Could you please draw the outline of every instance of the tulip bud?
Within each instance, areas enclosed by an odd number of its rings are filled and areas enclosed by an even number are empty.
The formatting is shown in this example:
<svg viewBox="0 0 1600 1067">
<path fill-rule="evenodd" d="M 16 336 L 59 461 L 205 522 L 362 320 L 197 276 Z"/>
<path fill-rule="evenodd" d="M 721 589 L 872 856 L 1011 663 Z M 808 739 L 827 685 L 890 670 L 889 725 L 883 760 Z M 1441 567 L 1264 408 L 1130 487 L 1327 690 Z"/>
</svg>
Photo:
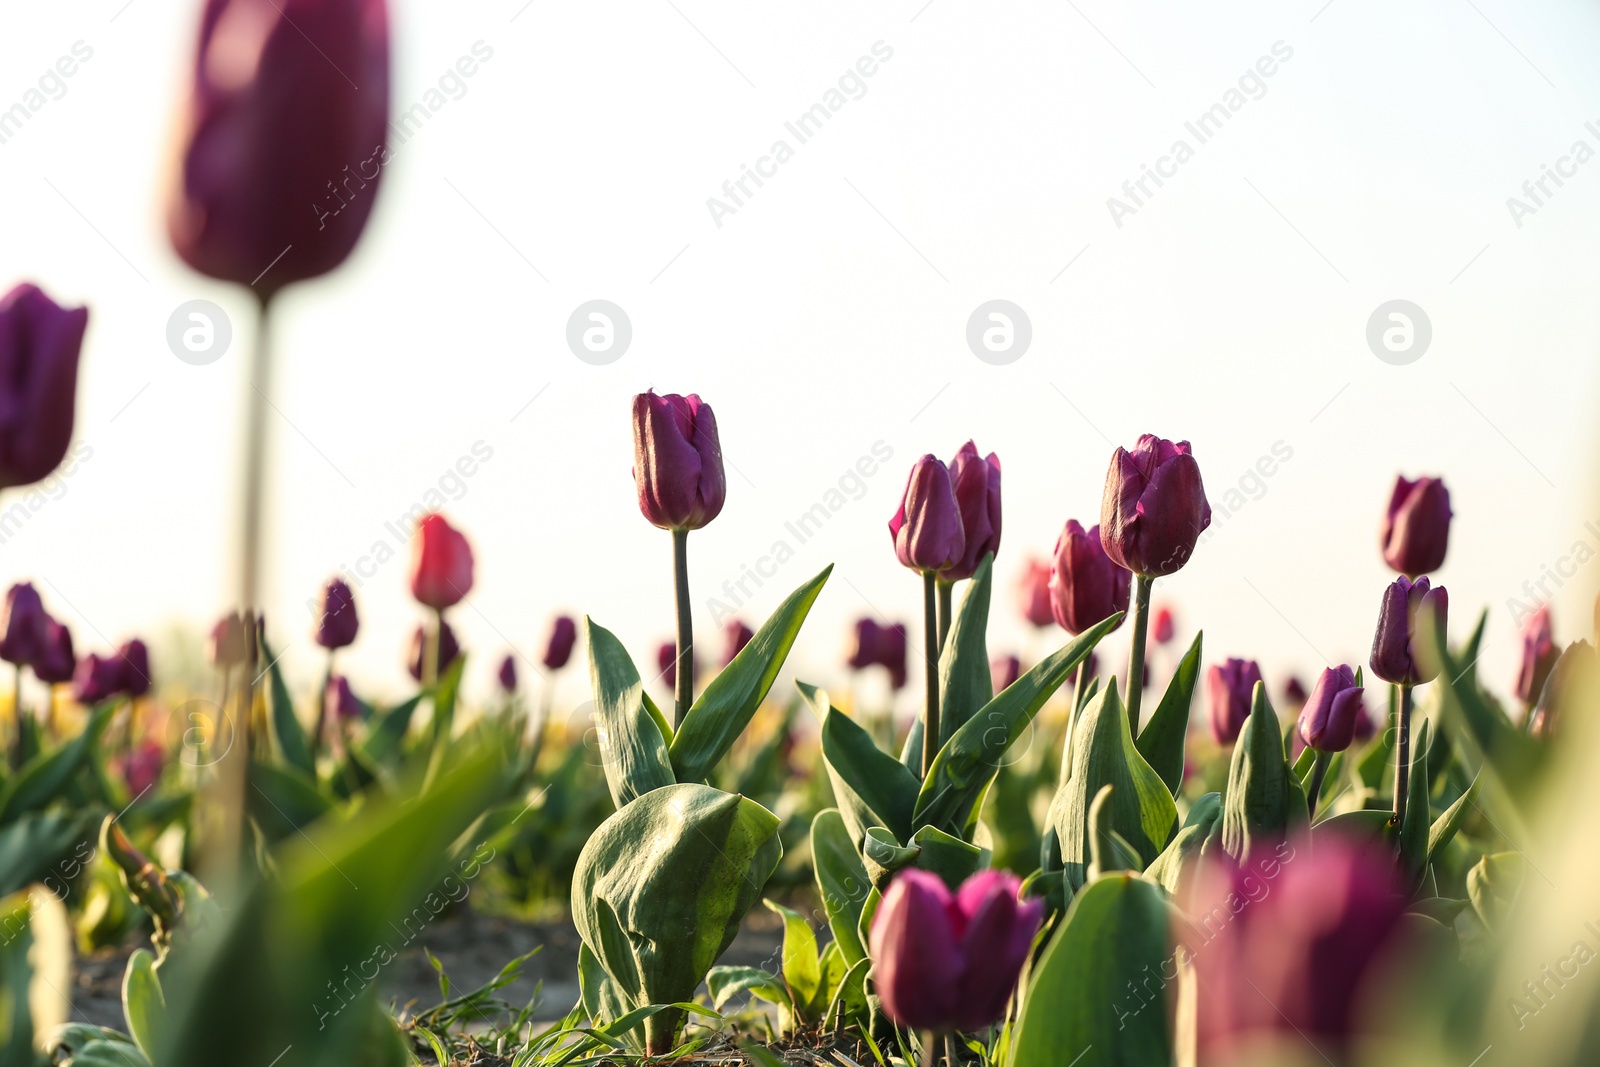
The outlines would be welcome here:
<svg viewBox="0 0 1600 1067">
<path fill-rule="evenodd" d="M 287 284 L 327 273 L 345 260 L 358 240 L 373 206 L 384 164 L 388 163 L 389 45 L 387 6 L 384 0 L 208 0 L 203 14 L 189 102 L 179 130 L 179 160 L 168 196 L 168 234 L 177 252 L 191 267 L 209 276 L 244 284 L 267 296 Z"/>
<path fill-rule="evenodd" d="M 32 665 L 43 654 L 48 637 L 47 628 L 49 620 L 37 590 L 29 583 L 16 583 L 9 588 L 0 607 L 0 658 L 15 665 L 24 666 Z"/>
<path fill-rule="evenodd" d="M 1363 689 L 1356 684 L 1355 672 L 1347 664 L 1322 671 L 1301 711 L 1298 722 L 1299 734 L 1306 744 L 1321 752 L 1341 751 L 1351 746 L 1358 721 L 1366 716 L 1363 706 Z"/>
<path fill-rule="evenodd" d="M 246 658 L 248 637 L 245 624 L 239 613 L 233 612 L 218 620 L 211 630 L 209 646 L 211 660 L 216 667 L 224 669 L 243 663 Z"/>
<path fill-rule="evenodd" d="M 633 398 L 634 472 L 640 509 L 647 520 L 661 529 L 690 530 L 702 528 L 718 516 L 725 502 L 726 480 L 716 420 L 712 409 L 696 395 L 657 394 L 650 390 Z"/>
<path fill-rule="evenodd" d="M 1048 583 L 1054 620 L 1070 633 L 1076 635 L 1118 612 L 1125 612 L 1129 606 L 1132 575 L 1110 559 L 1103 547 L 1098 526 L 1085 531 L 1077 520 L 1068 520 L 1056 544 L 1053 566 Z"/>
<path fill-rule="evenodd" d="M 422 519 L 413 538 L 411 588 L 414 598 L 421 604 L 439 610 L 453 606 L 466 596 L 473 586 L 473 554 L 467 539 L 440 514 L 430 513 Z"/>
<path fill-rule="evenodd" d="M 506 654 L 503 659 L 497 673 L 497 679 L 503 692 L 509 695 L 514 694 L 517 688 L 517 681 L 516 658 L 514 654 Z"/>
<path fill-rule="evenodd" d="M 359 627 L 359 620 L 352 590 L 345 581 L 336 577 L 329 580 L 324 586 L 319 607 L 315 637 L 317 643 L 329 651 L 350 646 L 356 638 Z"/>
<path fill-rule="evenodd" d="M 986 870 L 969 877 L 953 895 L 938 876 L 912 867 L 897 874 L 873 917 L 869 939 L 875 984 L 886 1016 L 906 1028 L 937 1031 L 976 1030 L 997 1021 L 1003 1013 L 1043 918 L 1044 900 L 1037 898 L 1018 903 L 1019 878 L 1008 872 Z"/>
<path fill-rule="evenodd" d="M 1003 655 L 992 658 L 990 664 L 992 688 L 995 693 L 1000 693 L 1017 681 L 1021 674 L 1021 659 L 1015 655 Z"/>
<path fill-rule="evenodd" d="M 1525 622 L 1522 633 L 1522 658 L 1515 686 L 1515 695 L 1525 706 L 1537 702 L 1547 679 L 1560 653 L 1554 643 L 1550 612 L 1547 605 L 1540 605 Z"/>
<path fill-rule="evenodd" d="M 47 619 L 47 634 L 43 651 L 33 664 L 34 673 L 42 681 L 48 684 L 57 684 L 72 681 L 76 667 L 76 660 L 70 631 L 66 626 L 52 619 Z"/>
<path fill-rule="evenodd" d="M 923 572 L 937 572 L 954 566 L 960 559 L 965 547 L 965 535 L 961 514 L 951 484 L 949 472 L 944 464 L 929 453 L 913 464 L 899 509 L 888 525 L 899 561 L 906 567 Z"/>
<path fill-rule="evenodd" d="M 104 701 L 124 691 L 124 661 L 120 655 L 102 656 L 92 653 L 79 660 L 73 679 L 74 699 L 84 705 L 93 705 Z"/>
<path fill-rule="evenodd" d="M 36 286 L 21 283 L 0 299 L 0 489 L 36 483 L 49 475 L 64 459 L 73 432 L 78 364 L 88 317 L 87 308 L 64 309 L 57 305 Z"/>
<path fill-rule="evenodd" d="M 1034 558 L 1029 558 L 1019 579 L 1017 587 L 1023 618 L 1037 629 L 1047 627 L 1055 623 L 1050 586 L 1053 569 L 1050 563 Z"/>
<path fill-rule="evenodd" d="M 118 650 L 117 654 L 122 663 L 122 691 L 135 698 L 143 696 L 149 692 L 152 687 L 152 678 L 147 648 L 142 640 L 135 638 L 124 643 Z"/>
<path fill-rule="evenodd" d="M 1291 676 L 1284 685 L 1284 698 L 1287 706 L 1297 709 L 1303 708 L 1306 703 L 1308 694 L 1302 683 L 1298 677 Z"/>
<path fill-rule="evenodd" d="M 1172 640 L 1175 630 L 1174 614 L 1170 608 L 1163 604 L 1155 613 L 1151 629 L 1151 637 L 1159 644 L 1166 644 Z"/>
<path fill-rule="evenodd" d="M 986 554 L 998 552 L 1001 532 L 1000 462 L 994 452 L 981 459 L 973 442 L 969 440 L 950 463 L 949 474 L 963 527 L 964 547 L 957 562 L 941 571 L 939 577 L 941 581 L 948 582 L 970 578 Z"/>
<path fill-rule="evenodd" d="M 1263 680 L 1257 661 L 1231 658 L 1221 664 L 1213 664 L 1207 671 L 1207 682 L 1211 730 L 1215 740 L 1222 745 L 1231 745 L 1236 741 L 1251 710 L 1255 685 Z"/>
<path fill-rule="evenodd" d="M 569 660 L 572 653 L 576 635 L 576 624 L 570 616 L 560 615 L 553 619 L 542 662 L 545 667 L 553 671 L 562 669 Z"/>
<path fill-rule="evenodd" d="M 727 666 L 738 655 L 754 636 L 754 632 L 739 619 L 731 619 L 723 627 L 725 642 L 723 661 L 723 667 Z"/>
<path fill-rule="evenodd" d="M 329 678 L 325 696 L 325 707 L 338 721 L 350 721 L 365 718 L 367 713 L 366 706 L 355 696 L 346 676 L 336 675 Z"/>
<path fill-rule="evenodd" d="M 424 659 L 427 653 L 428 640 L 426 626 L 419 625 L 414 631 L 408 656 L 408 671 L 414 680 L 421 681 L 423 677 Z M 441 677 L 460 654 L 461 650 L 451 627 L 446 623 L 441 623 L 439 640 L 438 672 Z"/>
<path fill-rule="evenodd" d="M 1422 577 L 1413 581 L 1402 575 L 1385 590 L 1370 659 L 1370 668 L 1378 677 L 1395 684 L 1414 685 L 1430 681 L 1437 675 L 1438 665 L 1431 649 L 1424 647 L 1420 625 L 1425 613 L 1431 616 L 1442 633 L 1447 623 L 1448 595 L 1443 587 L 1430 589 L 1429 578 Z"/>
<path fill-rule="evenodd" d="M 1116 563 L 1138 575 L 1159 576 L 1174 573 L 1187 562 L 1202 532 L 1210 525 L 1211 515 L 1198 466 L 1187 440 L 1174 443 L 1148 434 L 1141 436 L 1133 452 L 1117 447 L 1106 478 L 1099 531 L 1107 554 Z"/>
<path fill-rule="evenodd" d="M 1449 492 L 1440 478 L 1424 477 L 1412 482 L 1401 476 L 1397 477 L 1382 525 L 1381 540 L 1383 559 L 1393 569 L 1412 578 L 1437 570 L 1445 560 L 1451 516 Z"/>
</svg>

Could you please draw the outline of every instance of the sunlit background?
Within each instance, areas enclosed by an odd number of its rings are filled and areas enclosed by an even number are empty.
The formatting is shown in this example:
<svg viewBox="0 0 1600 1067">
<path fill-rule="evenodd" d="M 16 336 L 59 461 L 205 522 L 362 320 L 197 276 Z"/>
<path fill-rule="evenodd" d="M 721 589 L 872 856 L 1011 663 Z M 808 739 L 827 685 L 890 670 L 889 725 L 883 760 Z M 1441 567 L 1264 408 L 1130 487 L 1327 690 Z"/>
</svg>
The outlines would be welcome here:
<svg viewBox="0 0 1600 1067">
<path fill-rule="evenodd" d="M 646 388 L 702 394 L 716 409 L 731 481 L 723 516 L 689 540 L 699 630 L 712 634 L 712 598 L 783 540 L 794 556 L 737 607 L 752 624 L 828 561 L 838 566 L 790 662 L 796 674 L 838 683 L 848 621 L 863 613 L 917 620 L 920 583 L 896 564 L 885 526 L 916 455 L 950 457 L 968 437 L 1003 459 L 1005 520 L 991 648 L 1038 655 L 1064 634 L 1028 635 L 1011 591 L 1027 554 L 1048 552 L 1066 518 L 1095 522 L 1110 451 L 1148 431 L 1194 443 L 1217 519 L 1190 565 L 1155 589 L 1187 631 L 1204 626 L 1207 657 L 1258 657 L 1271 681 L 1366 655 L 1386 570 L 1377 552 L 1378 523 L 1395 473 L 1444 475 L 1457 515 L 1445 568 L 1458 633 L 1491 609 L 1482 676 L 1504 687 L 1515 669 L 1514 605 L 1553 596 L 1558 641 L 1587 635 L 1596 570 L 1562 558 L 1600 551 L 1589 448 L 1596 380 L 1600 157 L 1530 199 L 1524 189 L 1583 143 L 1600 152 L 1600 12 L 1572 1 L 1519 6 L 1500 0 L 1182 4 L 813 3 L 771 10 L 697 0 L 577 5 L 541 0 L 394 2 L 395 110 L 430 109 L 385 173 L 374 220 L 351 262 L 283 299 L 274 401 L 267 614 L 294 679 L 319 671 L 307 602 L 328 575 L 357 566 L 363 631 L 345 664 L 368 695 L 399 693 L 407 636 L 422 616 L 405 589 L 408 548 L 391 526 L 437 488 L 478 552 L 477 589 L 453 614 L 480 694 L 506 648 L 532 658 L 553 610 L 592 614 L 646 661 L 671 631 L 670 539 L 639 517 L 630 476 L 629 396 Z M 0 145 L 0 288 L 25 278 L 93 309 L 79 392 L 80 461 L 0 544 L 0 580 L 31 578 L 89 651 L 141 632 L 171 664 L 190 654 L 229 596 L 242 373 L 254 312 L 236 290 L 190 272 L 169 249 L 161 217 L 162 182 L 199 4 L 97 0 L 0 8 L 0 112 L 23 100 L 61 56 L 91 52 Z M 202 297 L 232 316 L 233 348 L 209 367 L 180 363 L 165 341 L 172 310 Z M 1032 320 L 1032 346 L 1007 366 L 982 363 L 966 345 L 967 318 L 990 299 L 1014 301 Z M 592 298 L 624 307 L 634 336 L 621 360 L 592 367 L 567 349 L 567 317 Z M 1387 365 L 1367 346 L 1368 317 L 1395 298 L 1416 302 L 1431 320 L 1432 345 L 1411 365 Z M 787 528 L 876 446 L 893 456 L 803 545 Z M 736 211 L 715 220 L 707 202 L 784 138 L 795 151 Z M 1195 152 L 1129 215 L 1107 207 L 1182 138 Z M 806 144 L 784 129 L 876 51 L 874 74 L 845 83 L 845 102 Z M 1243 103 L 1203 145 L 1184 127 L 1233 91 Z M 473 451 L 489 454 L 469 479 L 448 474 Z M 1268 478 L 1252 472 L 1273 450 L 1290 455 Z M 576 698 L 588 684 L 577 669 L 562 682 Z M 362 564 L 380 542 L 393 559 Z"/>
</svg>

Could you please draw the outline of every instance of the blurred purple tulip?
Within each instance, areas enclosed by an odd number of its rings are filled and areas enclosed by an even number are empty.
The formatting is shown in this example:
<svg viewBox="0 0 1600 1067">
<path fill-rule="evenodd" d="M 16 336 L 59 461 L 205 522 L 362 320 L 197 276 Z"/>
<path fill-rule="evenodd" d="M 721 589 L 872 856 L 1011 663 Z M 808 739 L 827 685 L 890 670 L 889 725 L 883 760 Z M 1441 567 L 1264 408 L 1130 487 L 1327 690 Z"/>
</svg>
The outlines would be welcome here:
<svg viewBox="0 0 1600 1067">
<path fill-rule="evenodd" d="M 20 283 L 0 299 L 0 489 L 32 484 L 46 478 L 63 460 L 73 433 L 79 356 L 88 318 L 87 308 L 63 309 L 34 285 Z"/>
<path fill-rule="evenodd" d="M 1187 563 L 1202 532 L 1210 525 L 1211 515 L 1197 462 L 1187 441 L 1173 442 L 1148 434 L 1142 435 L 1132 452 L 1117 447 L 1108 470 L 1103 496 L 1100 530 L 1105 550 L 1113 561 L 1136 574 L 1159 576 L 1174 573 Z"/>
<path fill-rule="evenodd" d="M 546 668 L 555 671 L 564 667 L 570 659 L 576 639 L 576 623 L 569 615 L 558 615 L 553 619 L 542 662 Z"/>
<path fill-rule="evenodd" d="M 1284 698 L 1287 706 L 1297 709 L 1302 708 L 1306 702 L 1308 694 L 1303 684 L 1297 676 L 1291 676 L 1284 685 Z"/>
<path fill-rule="evenodd" d="M 1206 676 L 1211 731 L 1214 738 L 1220 745 L 1231 745 L 1236 741 L 1247 717 L 1251 712 L 1254 686 L 1263 680 L 1257 661 L 1230 657 L 1224 663 L 1211 665 Z"/>
<path fill-rule="evenodd" d="M 91 653 L 79 660 L 72 680 L 74 697 L 77 702 L 86 706 L 97 704 L 125 691 L 124 660 L 117 654 L 103 657 L 95 653 Z"/>
<path fill-rule="evenodd" d="M 943 462 L 928 453 L 915 462 L 909 475 L 899 508 L 888 524 L 900 564 L 921 572 L 938 572 L 954 566 L 960 561 L 965 547 L 965 536 L 961 513 L 951 483 L 950 474 Z"/>
<path fill-rule="evenodd" d="M 879 626 L 872 618 L 863 616 L 854 622 L 851 633 L 851 642 L 847 656 L 847 665 L 854 670 L 861 670 L 879 664 Z"/>
<path fill-rule="evenodd" d="M 424 658 L 427 647 L 427 628 L 420 624 L 413 633 L 408 654 L 408 671 L 412 678 L 420 682 L 423 677 Z M 461 650 L 457 639 L 448 623 L 442 623 L 440 629 L 438 671 L 441 676 L 460 654 Z"/>
<path fill-rule="evenodd" d="M 248 638 L 245 623 L 238 612 L 233 612 L 217 620 L 212 629 L 209 641 L 210 658 L 215 667 L 225 669 L 245 662 Z"/>
<path fill-rule="evenodd" d="M 1165 644 L 1171 641 L 1175 632 L 1175 625 L 1174 614 L 1170 607 L 1163 605 L 1156 610 L 1151 629 L 1151 637 L 1159 644 Z"/>
<path fill-rule="evenodd" d="M 935 874 L 912 868 L 896 874 L 873 917 L 869 939 L 876 987 L 887 1017 L 903 1026 L 926 1031 L 976 1030 L 997 1021 L 1004 1012 L 1043 916 L 1044 900 L 1037 898 L 1019 904 L 1020 880 L 1011 873 L 985 869 L 969 877 L 954 895 Z"/>
<path fill-rule="evenodd" d="M 122 690 L 130 696 L 135 698 L 145 696 L 152 687 L 152 677 L 148 653 L 145 643 L 137 637 L 124 643 L 117 651 L 117 656 L 122 660 Z"/>
<path fill-rule="evenodd" d="M 0 606 L 0 658 L 17 666 L 32 666 L 42 655 L 47 644 L 49 618 L 38 593 L 31 583 L 16 583 L 8 589 Z"/>
<path fill-rule="evenodd" d="M 419 603 L 437 610 L 448 608 L 462 600 L 472 588 L 474 579 L 474 562 L 472 550 L 466 537 L 438 513 L 430 513 L 421 520 L 412 538 L 413 549 L 410 582 L 412 594 Z"/>
<path fill-rule="evenodd" d="M 676 642 L 668 641 L 660 644 L 657 649 L 657 656 L 658 676 L 668 689 L 675 689 L 677 674 L 677 653 Z"/>
<path fill-rule="evenodd" d="M 112 763 L 124 780 L 131 795 L 138 798 L 154 787 L 159 781 L 166 762 L 165 752 L 160 744 L 152 740 L 147 740 L 140 743 L 129 752 L 114 758 Z"/>
<path fill-rule="evenodd" d="M 497 673 L 497 680 L 503 692 L 507 694 L 514 694 L 517 688 L 516 654 L 508 653 L 503 658 Z"/>
<path fill-rule="evenodd" d="M 891 685 L 897 691 L 906 683 L 906 628 L 901 624 L 882 626 L 869 617 L 862 617 L 853 625 L 851 645 L 846 662 L 852 669 L 861 670 L 873 666 L 882 666 L 889 672 Z"/>
<path fill-rule="evenodd" d="M 995 693 L 1000 693 L 1015 683 L 1022 673 L 1022 665 L 1019 657 L 1013 654 L 993 657 L 990 663 L 992 688 Z"/>
<path fill-rule="evenodd" d="M 1355 671 L 1346 664 L 1323 670 L 1303 706 L 1298 721 L 1299 736 L 1307 745 L 1321 752 L 1337 752 L 1351 747 L 1358 721 L 1366 716 L 1363 704 L 1363 689 L 1356 684 Z"/>
<path fill-rule="evenodd" d="M 1442 633 L 1447 624 L 1448 594 L 1443 587 L 1431 588 L 1427 576 L 1412 580 L 1402 575 L 1385 589 L 1370 658 L 1370 668 L 1378 677 L 1395 684 L 1414 685 L 1430 681 L 1437 675 L 1438 665 L 1432 651 L 1423 645 L 1424 635 L 1419 629 L 1423 618 L 1431 616 Z"/>
<path fill-rule="evenodd" d="M 1552 668 L 1561 654 L 1554 642 L 1550 611 L 1547 605 L 1540 605 L 1525 622 L 1522 633 L 1522 656 L 1515 687 L 1515 695 L 1526 706 L 1537 702 Z"/>
<path fill-rule="evenodd" d="M 744 648 L 754 636 L 754 632 L 739 619 L 731 619 L 723 626 L 723 633 L 725 641 L 723 657 L 723 667 L 727 666 Z"/>
<path fill-rule="evenodd" d="M 725 503 L 726 481 L 717 423 L 712 408 L 697 395 L 658 394 L 648 391 L 633 397 L 634 470 L 639 507 L 645 518 L 659 528 L 673 530 L 699 530 L 717 517 Z"/>
<path fill-rule="evenodd" d="M 207 0 L 202 16 L 189 100 L 179 130 L 178 163 L 168 195 L 167 232 L 177 252 L 191 267 L 209 276 L 251 286 L 265 298 L 289 283 L 321 275 L 337 267 L 351 253 L 370 215 L 389 153 L 389 30 L 386 0 Z"/>
<path fill-rule="evenodd" d="M 949 474 L 963 527 L 964 547 L 957 562 L 941 571 L 939 577 L 941 581 L 950 582 L 970 578 L 986 554 L 997 553 L 1001 536 L 1001 464 L 994 452 L 981 459 L 974 443 L 969 440 L 958 452 L 949 466 Z"/>
<path fill-rule="evenodd" d="M 1069 633 L 1076 635 L 1118 612 L 1126 612 L 1129 605 L 1132 576 L 1130 572 L 1113 562 L 1102 547 L 1098 526 L 1085 531 L 1077 520 L 1068 520 L 1057 542 L 1048 587 L 1054 620 Z"/>
<path fill-rule="evenodd" d="M 1397 475 L 1382 525 L 1381 542 L 1383 558 L 1391 568 L 1413 579 L 1438 569 L 1446 557 L 1451 516 L 1449 492 L 1440 478 L 1423 477 L 1413 481 Z"/>
<path fill-rule="evenodd" d="M 53 619 L 47 619 L 46 638 L 43 651 L 33 664 L 34 673 L 43 683 L 58 684 L 70 682 L 75 674 L 76 662 L 73 643 L 70 631 L 65 625 Z"/>
<path fill-rule="evenodd" d="M 352 590 L 343 579 L 336 577 L 328 580 L 322 591 L 317 615 L 316 642 L 329 651 L 350 646 L 355 641 L 359 628 L 359 620 Z"/>
<path fill-rule="evenodd" d="M 338 721 L 351 721 L 364 718 L 367 713 L 367 708 L 354 693 L 347 678 L 341 675 L 336 675 L 329 678 L 328 684 L 325 694 L 325 708 Z"/>
<path fill-rule="evenodd" d="M 1018 581 L 1018 596 L 1023 618 L 1033 626 L 1039 628 L 1047 627 L 1055 623 L 1050 586 L 1053 569 L 1050 563 L 1030 557 Z"/>
</svg>

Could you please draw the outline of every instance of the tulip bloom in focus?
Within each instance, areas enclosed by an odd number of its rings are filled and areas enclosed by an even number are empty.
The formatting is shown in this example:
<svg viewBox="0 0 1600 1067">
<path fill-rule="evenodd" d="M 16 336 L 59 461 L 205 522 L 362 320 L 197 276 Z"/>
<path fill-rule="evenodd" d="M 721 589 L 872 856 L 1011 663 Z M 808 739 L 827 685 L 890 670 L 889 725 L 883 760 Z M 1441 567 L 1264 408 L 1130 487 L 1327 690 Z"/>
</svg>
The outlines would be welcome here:
<svg viewBox="0 0 1600 1067">
<path fill-rule="evenodd" d="M 974 443 L 968 440 L 949 465 L 949 474 L 963 527 L 964 545 L 959 560 L 939 573 L 939 581 L 947 583 L 970 578 L 986 554 L 998 552 L 1001 533 L 1001 516 L 1000 463 L 995 453 L 981 459 Z"/>
<path fill-rule="evenodd" d="M 1174 573 L 1187 562 L 1201 534 L 1211 523 L 1211 513 L 1197 464 L 1188 441 L 1172 442 L 1148 434 L 1141 436 L 1132 453 L 1119 447 L 1113 455 L 1103 494 L 1100 530 L 1106 553 L 1121 566 L 1138 575 L 1159 576 Z"/>
<path fill-rule="evenodd" d="M 1251 712 L 1254 686 L 1262 680 L 1260 668 L 1256 661 L 1229 657 L 1223 664 L 1213 664 L 1207 671 L 1206 679 L 1212 736 L 1221 745 L 1231 745 L 1236 741 L 1247 717 Z"/>
<path fill-rule="evenodd" d="M 966 541 L 961 511 L 954 493 L 948 468 L 930 453 L 915 462 L 909 476 L 899 508 L 888 524 L 899 562 L 904 566 L 925 573 L 935 573 L 958 566 L 965 550 Z"/>
<path fill-rule="evenodd" d="M 31 484 L 44 479 L 62 462 L 73 434 L 79 355 L 89 315 L 86 308 L 65 309 L 57 305 L 36 286 L 21 283 L 0 299 L 0 489 Z"/>
<path fill-rule="evenodd" d="M 725 502 L 726 480 L 716 420 L 712 408 L 697 395 L 658 394 L 648 391 L 633 398 L 634 473 L 640 510 L 653 525 L 668 530 L 699 530 L 718 516 Z"/>
<path fill-rule="evenodd" d="M 1425 614 L 1430 614 L 1442 633 L 1447 623 L 1448 595 L 1444 587 L 1430 588 L 1429 578 L 1421 577 L 1414 582 L 1402 575 L 1385 589 L 1370 658 L 1370 667 L 1377 676 L 1392 683 L 1409 687 L 1432 680 L 1437 673 L 1438 665 L 1432 651 L 1423 644 L 1424 637 L 1418 628 Z"/>
<path fill-rule="evenodd" d="M 1391 568 L 1413 579 L 1438 569 L 1446 558 L 1451 515 L 1449 492 L 1440 478 L 1425 477 L 1412 481 L 1398 475 L 1382 524 L 1381 541 L 1383 558 Z"/>
<path fill-rule="evenodd" d="M 1322 672 L 1302 708 L 1298 721 L 1299 734 L 1306 744 L 1320 752 L 1337 752 L 1348 748 L 1353 741 L 1359 720 L 1365 717 L 1362 686 L 1357 685 L 1355 671 L 1346 664 Z"/>
</svg>

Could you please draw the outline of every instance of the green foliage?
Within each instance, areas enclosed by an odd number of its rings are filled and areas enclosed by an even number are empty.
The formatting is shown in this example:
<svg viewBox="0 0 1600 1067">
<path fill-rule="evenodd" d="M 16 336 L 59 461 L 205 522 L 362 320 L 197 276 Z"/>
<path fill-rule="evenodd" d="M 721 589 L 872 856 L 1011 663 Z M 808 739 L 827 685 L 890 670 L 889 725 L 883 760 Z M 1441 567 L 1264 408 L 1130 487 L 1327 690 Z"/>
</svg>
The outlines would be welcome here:
<svg viewBox="0 0 1600 1067">
<path fill-rule="evenodd" d="M 1200 674 L 1203 632 L 1197 634 L 1179 663 L 1160 702 L 1140 733 L 1136 743 L 1139 752 L 1162 779 L 1174 797 L 1178 795 L 1183 779 L 1186 741 L 1192 701 Z"/>
<path fill-rule="evenodd" d="M 1223 847 L 1241 866 L 1247 865 L 1263 847 L 1269 849 L 1308 819 L 1306 800 L 1288 764 L 1277 717 L 1266 695 L 1264 683 L 1256 682 L 1252 704 L 1233 751 L 1223 809 Z"/>
</svg>

